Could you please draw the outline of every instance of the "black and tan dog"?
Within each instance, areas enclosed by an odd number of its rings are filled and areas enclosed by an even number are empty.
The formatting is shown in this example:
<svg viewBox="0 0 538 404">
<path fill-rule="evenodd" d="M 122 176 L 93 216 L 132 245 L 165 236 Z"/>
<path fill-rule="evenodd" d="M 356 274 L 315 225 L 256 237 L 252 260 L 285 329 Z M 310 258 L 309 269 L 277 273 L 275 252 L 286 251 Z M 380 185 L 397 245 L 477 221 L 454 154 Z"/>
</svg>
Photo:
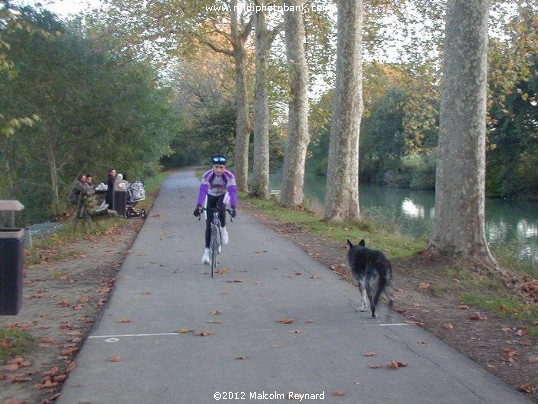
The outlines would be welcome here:
<svg viewBox="0 0 538 404">
<path fill-rule="evenodd" d="M 376 317 L 375 309 L 379 299 L 382 294 L 388 294 L 388 303 L 390 311 L 393 302 L 391 294 L 392 290 L 392 269 L 389 261 L 382 252 L 375 250 L 368 249 L 365 245 L 364 240 L 361 240 L 358 245 L 353 245 L 348 239 L 347 241 L 349 248 L 347 254 L 348 265 L 350 266 L 353 277 L 357 281 L 361 295 L 361 306 L 359 306 L 358 311 L 367 311 L 367 296 L 369 301 L 372 317 Z"/>
</svg>

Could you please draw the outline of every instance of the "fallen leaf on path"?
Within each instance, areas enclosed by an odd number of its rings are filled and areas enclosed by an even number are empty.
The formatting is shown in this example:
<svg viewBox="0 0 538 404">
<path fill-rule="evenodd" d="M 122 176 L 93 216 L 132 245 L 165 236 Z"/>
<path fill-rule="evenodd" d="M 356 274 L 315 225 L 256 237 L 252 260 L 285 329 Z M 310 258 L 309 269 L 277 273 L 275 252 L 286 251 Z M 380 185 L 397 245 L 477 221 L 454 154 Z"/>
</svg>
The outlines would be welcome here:
<svg viewBox="0 0 538 404">
<path fill-rule="evenodd" d="M 22 368 L 31 366 L 31 361 L 23 358 L 21 357 L 16 357 L 6 362 L 7 366 L 16 366 L 18 370 L 18 368 Z"/>
<path fill-rule="evenodd" d="M 367 352 L 363 354 L 364 356 L 369 357 L 375 356 L 377 354 L 374 352 Z"/>
<path fill-rule="evenodd" d="M 370 364 L 368 367 L 372 369 L 378 369 L 383 367 L 383 365 L 377 364 Z"/>
<path fill-rule="evenodd" d="M 182 334 L 184 334 L 192 332 L 192 330 L 188 328 L 182 327 L 184 328 L 180 328 L 177 332 L 177 333 Z"/>
<path fill-rule="evenodd" d="M 452 330 L 453 328 L 453 327 L 452 323 L 445 323 L 447 324 L 443 324 L 443 327 L 447 329 Z"/>
<path fill-rule="evenodd" d="M 56 382 L 62 383 L 63 382 L 66 380 L 67 376 L 66 374 L 62 374 L 64 375 L 60 375 L 54 376 L 53 381 Z"/>
<path fill-rule="evenodd" d="M 431 285 L 428 283 L 423 282 L 418 285 L 418 289 L 421 290 L 425 290 L 431 288 Z"/>
<path fill-rule="evenodd" d="M 531 383 L 527 383 L 522 385 L 518 387 L 518 389 L 523 392 L 530 394 L 532 394 L 535 392 L 536 388 Z"/>
<path fill-rule="evenodd" d="M 527 334 L 527 329 L 519 329 L 516 333 L 516 335 L 521 336 L 526 336 Z"/>
<path fill-rule="evenodd" d="M 132 321 L 129 319 L 124 318 L 120 318 L 116 321 L 119 323 L 129 323 Z"/>
<path fill-rule="evenodd" d="M 86 296 L 83 296 L 79 299 L 79 303 L 83 304 L 91 302 L 91 298 L 92 297 L 84 295 Z"/>
<path fill-rule="evenodd" d="M 36 385 L 34 387 L 39 390 L 41 389 L 54 388 L 54 387 L 58 386 L 58 382 L 53 382 L 50 380 L 46 380 L 44 383 Z"/>
<path fill-rule="evenodd" d="M 22 383 L 33 380 L 29 377 L 26 377 L 18 375 L 14 375 L 16 376 L 6 378 L 12 383 Z"/>
<path fill-rule="evenodd" d="M 115 355 L 113 356 L 112 356 L 108 358 L 108 362 L 112 363 L 116 363 L 121 361 L 121 359 L 120 355 Z"/>
<path fill-rule="evenodd" d="M 42 374 L 45 376 L 50 376 L 50 377 L 54 376 L 59 372 L 59 368 L 56 366 L 53 367 L 47 371 L 46 371 Z"/>
<path fill-rule="evenodd" d="M 208 314 L 215 315 L 219 315 L 223 313 L 219 310 L 214 310 L 212 311 Z"/>
<path fill-rule="evenodd" d="M 249 357 L 246 355 L 242 355 L 235 358 L 237 360 L 245 360 Z"/>
<path fill-rule="evenodd" d="M 474 312 L 476 313 L 472 313 L 469 317 L 469 319 L 474 320 L 487 320 L 487 317 L 482 314 L 479 312 Z"/>
<path fill-rule="evenodd" d="M 241 279 L 233 279 L 235 280 L 231 280 L 225 281 L 228 283 L 245 283 L 245 280 Z"/>
<path fill-rule="evenodd" d="M 205 330 L 195 330 L 194 332 L 193 330 L 193 335 L 198 336 L 209 336 L 213 334 L 211 331 Z"/>
<path fill-rule="evenodd" d="M 78 348 L 76 347 L 73 347 L 69 348 L 62 350 L 62 355 L 72 355 L 78 351 Z"/>
<path fill-rule="evenodd" d="M 458 308 L 461 310 L 465 310 L 469 309 L 469 306 L 464 304 L 460 304 Z"/>
<path fill-rule="evenodd" d="M 279 323 L 282 324 L 290 324 L 294 322 L 294 320 L 290 318 L 282 318 L 276 321 Z"/>
<path fill-rule="evenodd" d="M 76 368 L 76 362 L 74 361 L 70 363 L 66 369 L 66 374 L 70 373 L 70 372 Z"/>
<path fill-rule="evenodd" d="M 216 272 L 218 274 L 227 274 L 229 272 L 229 268 L 220 268 L 222 269 L 217 269 Z"/>
<path fill-rule="evenodd" d="M 510 332 L 511 330 L 511 328 L 509 327 L 505 327 L 507 326 L 503 327 L 502 326 L 501 331 L 506 332 Z"/>
<path fill-rule="evenodd" d="M 528 362 L 531 363 L 538 363 L 538 357 L 532 357 L 528 359 Z"/>
<path fill-rule="evenodd" d="M 332 394 L 337 397 L 341 397 L 345 395 L 345 392 L 344 392 L 340 390 L 335 390 Z"/>
<path fill-rule="evenodd" d="M 389 361 L 388 367 L 391 369 L 397 369 L 401 367 L 406 367 L 407 365 L 408 364 L 398 361 L 391 361 L 390 363 Z"/>
<path fill-rule="evenodd" d="M 519 355 L 519 353 L 515 350 L 511 348 L 504 348 L 501 357 L 502 360 L 509 363 L 513 363 L 517 362 Z"/>
<path fill-rule="evenodd" d="M 11 339 L 0 339 L 0 347 L 5 348 L 11 347 L 13 344 L 13 340 Z"/>
<path fill-rule="evenodd" d="M 33 321 L 35 322 L 27 322 L 19 323 L 17 327 L 23 330 L 27 330 L 31 328 L 32 327 L 37 324 L 37 321 Z"/>
<path fill-rule="evenodd" d="M 10 372 L 14 372 L 18 370 L 19 370 L 19 366 L 16 364 L 9 364 L 4 366 L 4 370 Z"/>
<path fill-rule="evenodd" d="M 71 306 L 69 302 L 65 299 L 61 301 L 60 300 L 59 305 L 61 305 L 61 306 L 66 308 Z"/>
</svg>

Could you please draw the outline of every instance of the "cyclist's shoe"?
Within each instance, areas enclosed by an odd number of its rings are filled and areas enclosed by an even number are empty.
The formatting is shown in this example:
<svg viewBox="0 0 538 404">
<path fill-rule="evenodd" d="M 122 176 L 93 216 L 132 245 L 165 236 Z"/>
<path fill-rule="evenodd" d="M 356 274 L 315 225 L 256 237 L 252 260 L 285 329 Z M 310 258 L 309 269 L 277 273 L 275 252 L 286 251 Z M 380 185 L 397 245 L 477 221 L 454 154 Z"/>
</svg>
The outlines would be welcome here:
<svg viewBox="0 0 538 404">
<path fill-rule="evenodd" d="M 226 245 L 228 243 L 229 239 L 229 235 L 225 226 L 221 228 L 221 238 L 222 244 Z"/>
<path fill-rule="evenodd" d="M 208 265 L 209 265 L 211 261 L 210 258 L 210 250 L 209 248 L 205 248 L 204 254 L 202 258 L 202 263 Z"/>
</svg>

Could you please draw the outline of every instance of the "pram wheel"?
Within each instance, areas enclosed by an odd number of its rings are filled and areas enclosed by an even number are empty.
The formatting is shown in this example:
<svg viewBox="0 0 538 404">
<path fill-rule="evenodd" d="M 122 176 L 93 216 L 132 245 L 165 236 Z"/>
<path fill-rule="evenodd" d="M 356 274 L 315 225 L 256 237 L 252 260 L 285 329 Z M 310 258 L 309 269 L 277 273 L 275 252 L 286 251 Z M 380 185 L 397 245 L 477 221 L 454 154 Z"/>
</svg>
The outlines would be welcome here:
<svg viewBox="0 0 538 404">
<path fill-rule="evenodd" d="M 142 218 L 146 218 L 147 217 L 146 210 L 143 208 L 140 213 L 140 214 Z"/>
</svg>

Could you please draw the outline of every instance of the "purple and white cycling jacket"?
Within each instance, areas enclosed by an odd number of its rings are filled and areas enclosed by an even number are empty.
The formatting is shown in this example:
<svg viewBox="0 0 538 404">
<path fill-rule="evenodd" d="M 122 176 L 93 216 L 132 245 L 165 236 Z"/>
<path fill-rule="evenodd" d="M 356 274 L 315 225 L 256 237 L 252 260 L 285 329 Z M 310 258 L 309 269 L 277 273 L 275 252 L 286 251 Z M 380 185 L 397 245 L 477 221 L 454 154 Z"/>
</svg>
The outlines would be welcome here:
<svg viewBox="0 0 538 404">
<path fill-rule="evenodd" d="M 237 190 L 235 176 L 231 171 L 225 170 L 222 176 L 215 175 L 215 174 L 212 168 L 203 174 L 198 196 L 197 203 L 199 205 L 203 205 L 206 197 L 205 195 L 220 196 L 228 192 L 229 198 L 229 202 L 232 207 L 237 207 Z M 225 198 L 225 203 L 227 202 Z"/>
</svg>

